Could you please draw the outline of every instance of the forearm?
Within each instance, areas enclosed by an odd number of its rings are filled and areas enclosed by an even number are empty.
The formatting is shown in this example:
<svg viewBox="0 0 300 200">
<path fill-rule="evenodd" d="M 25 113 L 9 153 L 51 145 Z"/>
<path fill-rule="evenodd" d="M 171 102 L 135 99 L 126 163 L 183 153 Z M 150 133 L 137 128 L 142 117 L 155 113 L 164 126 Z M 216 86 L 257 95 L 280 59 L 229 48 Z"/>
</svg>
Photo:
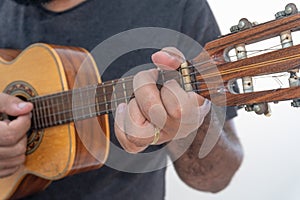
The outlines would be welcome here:
<svg viewBox="0 0 300 200">
<path fill-rule="evenodd" d="M 187 138 L 176 141 L 169 145 L 170 156 L 175 159 L 189 142 L 187 141 L 192 141 L 192 143 L 183 154 L 174 163 L 175 168 L 179 176 L 185 183 L 194 188 L 199 190 L 213 192 L 218 192 L 227 186 L 242 162 L 243 154 L 242 148 L 238 139 L 236 136 L 232 121 L 227 121 L 221 129 L 219 128 L 220 124 L 219 119 L 211 119 L 211 114 L 208 114 L 203 123 L 196 133 L 192 134 Z M 206 148 L 213 145 L 211 151 L 204 157 L 200 159 L 199 152 L 201 145 L 207 145 Z M 208 135 L 206 134 L 217 134 L 217 140 L 215 136 L 208 140 L 204 140 Z M 211 132 L 207 133 L 209 128 Z"/>
</svg>

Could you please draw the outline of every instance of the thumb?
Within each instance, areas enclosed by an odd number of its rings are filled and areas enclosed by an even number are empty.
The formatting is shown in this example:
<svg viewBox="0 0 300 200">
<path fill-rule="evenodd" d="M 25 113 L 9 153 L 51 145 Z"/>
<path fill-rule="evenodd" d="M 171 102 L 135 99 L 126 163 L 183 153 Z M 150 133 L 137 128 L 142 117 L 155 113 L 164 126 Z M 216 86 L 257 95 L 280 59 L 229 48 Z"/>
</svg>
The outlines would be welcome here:
<svg viewBox="0 0 300 200">
<path fill-rule="evenodd" d="M 4 93 L 0 93 L 0 113 L 4 113 L 11 116 L 17 116 L 25 114 L 28 114 L 33 109 L 33 105 L 31 103 L 22 101 L 21 99 Z"/>
</svg>

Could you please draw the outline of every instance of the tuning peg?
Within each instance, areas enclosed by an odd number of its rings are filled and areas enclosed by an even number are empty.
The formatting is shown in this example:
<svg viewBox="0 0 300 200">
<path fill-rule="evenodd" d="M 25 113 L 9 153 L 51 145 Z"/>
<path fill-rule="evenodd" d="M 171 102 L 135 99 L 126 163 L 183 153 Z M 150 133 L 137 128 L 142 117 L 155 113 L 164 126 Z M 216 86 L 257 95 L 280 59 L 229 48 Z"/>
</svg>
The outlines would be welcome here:
<svg viewBox="0 0 300 200">
<path fill-rule="evenodd" d="M 249 112 L 254 111 L 256 114 L 261 115 L 263 114 L 268 117 L 271 116 L 271 109 L 269 104 L 267 103 L 262 103 L 258 104 L 248 105 L 245 107 L 245 110 Z"/>
<path fill-rule="evenodd" d="M 289 83 L 290 87 L 295 87 L 300 86 L 300 77 L 298 77 L 296 72 L 292 71 L 290 72 Z M 300 107 L 300 99 L 293 99 L 292 103 L 291 104 L 292 107 Z"/>
<path fill-rule="evenodd" d="M 275 14 L 275 18 L 277 19 L 285 17 L 291 15 L 298 13 L 298 10 L 295 4 L 294 3 L 290 3 L 288 4 L 287 4 L 284 11 L 280 11 Z"/>
<path fill-rule="evenodd" d="M 292 35 L 290 30 L 286 31 L 285 31 L 281 33 L 280 34 L 280 39 L 282 47 L 283 48 L 285 48 L 293 46 L 293 44 Z"/>
<path fill-rule="evenodd" d="M 255 22 L 251 23 L 247 18 L 243 18 L 241 19 L 240 19 L 238 24 L 231 27 L 230 30 L 232 33 L 239 32 L 239 31 L 247 29 L 252 27 L 258 24 L 259 23 Z"/>
</svg>

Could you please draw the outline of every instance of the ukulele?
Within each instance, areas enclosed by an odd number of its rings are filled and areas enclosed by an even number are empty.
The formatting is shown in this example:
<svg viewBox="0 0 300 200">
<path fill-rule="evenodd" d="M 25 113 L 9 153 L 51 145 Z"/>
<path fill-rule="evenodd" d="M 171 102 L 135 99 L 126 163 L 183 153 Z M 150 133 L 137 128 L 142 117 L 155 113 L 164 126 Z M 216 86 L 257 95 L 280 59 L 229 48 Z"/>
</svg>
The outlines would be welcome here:
<svg viewBox="0 0 300 200">
<path fill-rule="evenodd" d="M 26 164 L 14 174 L 8 177 L 0 179 L 0 199 L 18 199 L 35 193 L 45 189 L 51 182 L 77 173 L 100 168 L 107 159 L 109 147 L 109 134 L 108 113 L 114 111 L 119 103 L 128 101 L 134 96 L 132 84 L 133 76 L 102 83 L 93 57 L 85 49 L 74 47 L 68 47 L 38 43 L 30 46 L 22 51 L 4 49 L 0 50 L 0 74 L 4 74 L 0 80 L 0 90 L 5 93 L 16 96 L 26 101 L 32 102 L 34 106 L 32 113 L 32 125 L 27 134 L 28 138 Z M 245 18 L 241 19 L 238 25 L 231 28 L 232 32 L 206 44 L 203 51 L 195 58 L 182 64 L 177 71 L 163 71 L 159 73 L 159 83 L 163 85 L 163 80 L 175 78 L 185 91 L 194 91 L 208 99 L 218 106 L 243 106 L 248 111 L 267 115 L 271 112 L 267 103 L 291 100 L 294 107 L 300 107 L 300 79 L 297 75 L 300 64 L 300 46 L 292 44 L 292 33 L 298 30 L 300 26 L 300 15 L 294 4 L 288 4 L 284 11 L 276 13 L 276 19 L 262 24 L 251 23 Z M 288 73 L 289 86 L 257 91 L 254 86 L 253 77 L 276 74 L 279 73 Z M 248 56 L 246 49 L 248 45 L 274 37 L 280 37 L 282 48 L 254 56 Z M 231 50 L 235 51 L 237 59 L 233 61 L 230 55 Z M 235 87 L 239 80 L 242 86 L 238 91 Z M 2 114 L 0 119 L 11 118 Z"/>
</svg>

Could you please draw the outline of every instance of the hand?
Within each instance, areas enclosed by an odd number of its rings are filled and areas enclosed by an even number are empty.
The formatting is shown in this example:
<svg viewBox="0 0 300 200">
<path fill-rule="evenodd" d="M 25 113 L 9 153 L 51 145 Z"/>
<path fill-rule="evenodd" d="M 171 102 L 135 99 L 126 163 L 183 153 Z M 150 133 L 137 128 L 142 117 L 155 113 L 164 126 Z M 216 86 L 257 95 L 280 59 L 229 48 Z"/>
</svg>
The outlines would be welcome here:
<svg viewBox="0 0 300 200">
<path fill-rule="evenodd" d="M 134 78 L 133 85 L 135 94 L 135 98 L 130 101 L 128 105 L 124 104 L 119 105 L 116 112 L 115 127 L 116 136 L 123 148 L 128 152 L 135 153 L 142 151 L 151 144 L 161 144 L 175 139 L 184 138 L 192 132 L 198 129 L 206 115 L 210 109 L 210 102 L 194 92 L 185 92 L 175 80 L 167 81 L 159 91 L 156 85 L 158 70 L 154 69 L 152 70 L 144 71 L 137 74 Z M 167 70 L 176 70 L 184 60 L 183 54 L 174 48 L 166 48 L 152 55 L 152 60 L 160 69 Z"/>
<path fill-rule="evenodd" d="M 16 97 L 10 96 L 4 93 L 0 93 L 0 112 L 16 118 L 11 121 L 7 119 L 0 121 L 0 178 L 2 178 L 11 175 L 16 172 L 19 168 L 25 161 L 25 155 L 27 140 L 26 134 L 30 127 L 31 121 L 31 111 L 33 107 L 32 103 L 24 102 Z"/>
</svg>

